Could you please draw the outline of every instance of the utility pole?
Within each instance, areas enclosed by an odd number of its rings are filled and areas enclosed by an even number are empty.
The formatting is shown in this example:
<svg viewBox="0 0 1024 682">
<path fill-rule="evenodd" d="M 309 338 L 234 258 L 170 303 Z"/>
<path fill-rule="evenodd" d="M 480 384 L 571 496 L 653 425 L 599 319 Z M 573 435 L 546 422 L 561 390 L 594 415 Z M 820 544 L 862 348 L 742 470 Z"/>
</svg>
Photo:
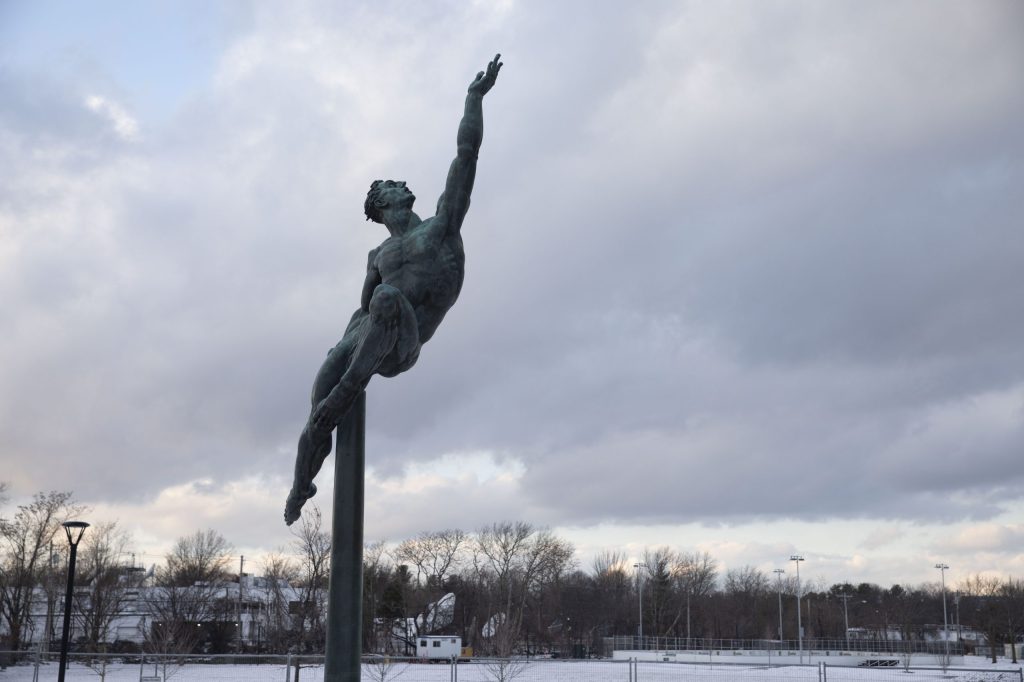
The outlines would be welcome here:
<svg viewBox="0 0 1024 682">
<path fill-rule="evenodd" d="M 848 601 L 852 596 L 844 591 L 836 596 L 843 600 L 844 615 L 845 639 L 847 651 L 850 651 L 849 634 L 848 611 Z"/>
<path fill-rule="evenodd" d="M 240 565 L 238 585 L 238 602 L 237 606 L 238 616 L 238 637 L 239 653 L 241 653 L 243 643 L 242 624 L 243 583 L 244 569 L 244 564 L 245 560 L 244 555 L 240 555 Z"/>
<path fill-rule="evenodd" d="M 778 610 L 779 620 L 778 635 L 780 642 L 783 640 L 783 623 L 782 600 L 782 576 L 785 572 L 785 569 L 777 568 L 772 571 L 777 575 L 778 591 Z"/>
<path fill-rule="evenodd" d="M 956 621 L 958 636 L 958 644 L 962 643 L 962 631 L 960 619 L 960 594 L 958 589 L 955 594 L 954 598 L 956 613 Z M 961 655 L 963 652 L 961 649 Z"/>
</svg>

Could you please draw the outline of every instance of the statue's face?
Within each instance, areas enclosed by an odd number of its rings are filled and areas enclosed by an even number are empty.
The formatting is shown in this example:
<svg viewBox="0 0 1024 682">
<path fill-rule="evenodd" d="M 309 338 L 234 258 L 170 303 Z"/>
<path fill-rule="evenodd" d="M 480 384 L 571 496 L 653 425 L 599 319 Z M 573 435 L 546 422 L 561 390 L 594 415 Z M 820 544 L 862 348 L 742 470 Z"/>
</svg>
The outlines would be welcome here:
<svg viewBox="0 0 1024 682">
<path fill-rule="evenodd" d="M 379 196 L 385 202 L 387 206 L 397 208 L 402 207 L 411 208 L 415 200 L 415 196 L 407 187 L 405 181 L 387 181 L 381 190 Z"/>
</svg>

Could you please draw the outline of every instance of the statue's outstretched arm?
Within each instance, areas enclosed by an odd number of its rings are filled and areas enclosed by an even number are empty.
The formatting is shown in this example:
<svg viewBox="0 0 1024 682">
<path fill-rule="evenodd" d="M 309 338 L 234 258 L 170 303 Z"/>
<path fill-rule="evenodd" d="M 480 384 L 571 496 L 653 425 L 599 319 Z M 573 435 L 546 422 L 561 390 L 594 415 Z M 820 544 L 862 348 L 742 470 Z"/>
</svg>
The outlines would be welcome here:
<svg viewBox="0 0 1024 682">
<path fill-rule="evenodd" d="M 483 130 L 482 101 L 484 95 L 494 86 L 501 65 L 499 53 L 488 65 L 486 71 L 479 72 L 469 87 L 466 99 L 464 114 L 459 127 L 457 138 L 457 154 L 450 167 L 444 192 L 438 202 L 437 215 L 442 217 L 450 230 L 459 231 L 469 206 L 475 175 L 478 152 L 482 141 Z"/>
</svg>

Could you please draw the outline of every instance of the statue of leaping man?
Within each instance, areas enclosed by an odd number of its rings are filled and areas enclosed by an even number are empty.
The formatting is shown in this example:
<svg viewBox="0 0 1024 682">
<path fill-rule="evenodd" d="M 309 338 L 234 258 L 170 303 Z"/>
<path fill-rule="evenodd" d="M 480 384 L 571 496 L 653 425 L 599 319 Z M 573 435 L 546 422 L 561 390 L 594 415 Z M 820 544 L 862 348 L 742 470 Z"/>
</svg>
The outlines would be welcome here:
<svg viewBox="0 0 1024 682">
<path fill-rule="evenodd" d="M 360 307 L 353 315 L 340 342 L 329 352 L 316 377 L 312 392 L 312 411 L 299 439 L 293 484 L 285 506 L 284 519 L 289 526 L 299 518 L 302 506 L 317 490 L 313 480 L 332 448 L 332 433 L 375 373 L 390 378 L 414 366 L 421 348 L 431 337 L 459 295 L 464 277 L 465 258 L 460 230 L 470 202 L 483 130 L 482 99 L 494 85 L 502 64 L 498 54 L 470 84 L 457 136 L 457 155 L 452 163 L 434 216 L 422 221 L 412 210 L 415 197 L 403 182 L 377 180 L 371 184 L 364 206 L 367 219 L 383 224 L 391 234 L 381 245 L 369 252 L 367 272 L 362 292 Z"/>
</svg>

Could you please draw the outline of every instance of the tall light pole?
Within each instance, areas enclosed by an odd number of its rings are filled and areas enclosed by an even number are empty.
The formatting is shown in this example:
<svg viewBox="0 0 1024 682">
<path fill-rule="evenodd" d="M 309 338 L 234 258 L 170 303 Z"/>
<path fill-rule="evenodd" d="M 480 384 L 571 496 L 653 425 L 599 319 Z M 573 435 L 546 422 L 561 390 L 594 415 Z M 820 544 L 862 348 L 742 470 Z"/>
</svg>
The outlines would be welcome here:
<svg viewBox="0 0 1024 682">
<path fill-rule="evenodd" d="M 843 600 L 844 615 L 845 639 L 847 651 L 850 651 L 849 636 L 848 609 L 848 601 L 852 596 L 844 591 L 836 596 Z"/>
<path fill-rule="evenodd" d="M 58 682 L 64 682 L 67 660 L 74 582 L 74 578 L 78 545 L 85 530 L 90 524 L 80 521 L 67 521 L 62 524 L 66 533 L 70 546 L 70 550 L 64 610 L 61 650 L 58 673 Z"/>
<path fill-rule="evenodd" d="M 643 620 L 642 597 L 642 584 L 640 572 L 640 567 L 646 567 L 646 564 L 642 563 L 635 563 L 634 567 L 636 570 L 638 593 L 639 614 L 639 633 L 640 649 L 644 649 L 643 640 Z"/>
<path fill-rule="evenodd" d="M 688 566 L 682 571 L 686 577 L 685 587 L 686 595 L 686 648 L 690 649 L 691 631 L 691 609 L 690 611 L 693 571 L 693 566 Z"/>
<path fill-rule="evenodd" d="M 805 560 L 803 555 L 791 555 L 790 560 L 796 563 L 797 585 L 797 605 L 798 627 L 798 646 L 800 663 L 802 663 L 802 638 L 803 634 L 801 616 L 801 606 L 800 602 L 801 596 L 801 587 L 799 573 L 799 563 Z"/>
<path fill-rule="evenodd" d="M 783 626 L 782 603 L 782 576 L 785 572 L 785 569 L 777 568 L 772 571 L 777 575 L 778 591 L 778 606 L 779 622 L 778 635 L 780 642 L 783 640 Z"/>
<path fill-rule="evenodd" d="M 945 655 L 948 662 L 949 652 L 949 646 L 948 627 L 947 612 L 946 597 L 944 579 L 944 572 L 950 568 L 946 563 L 936 563 L 935 568 L 940 570 L 942 592 L 944 628 L 943 628 L 945 647 Z"/>
</svg>

